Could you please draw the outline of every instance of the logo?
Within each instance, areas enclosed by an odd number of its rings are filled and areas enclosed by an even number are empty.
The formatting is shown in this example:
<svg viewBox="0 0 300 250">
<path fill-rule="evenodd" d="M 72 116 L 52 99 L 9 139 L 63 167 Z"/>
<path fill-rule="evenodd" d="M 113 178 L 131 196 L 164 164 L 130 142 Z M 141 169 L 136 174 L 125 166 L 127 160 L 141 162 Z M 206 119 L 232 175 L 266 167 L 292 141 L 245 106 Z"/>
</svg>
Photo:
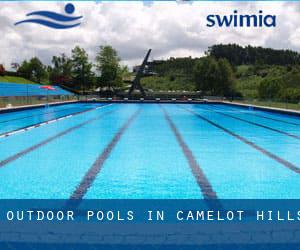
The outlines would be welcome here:
<svg viewBox="0 0 300 250">
<path fill-rule="evenodd" d="M 218 15 L 212 14 L 207 16 L 207 27 L 212 27 L 216 26 L 221 27 L 276 27 L 276 16 L 274 15 L 264 15 L 263 11 L 259 10 L 258 14 L 239 14 L 237 10 L 234 10 L 232 14 L 228 15 Z"/>
<path fill-rule="evenodd" d="M 65 14 L 55 13 L 57 12 L 45 11 L 37 11 L 29 13 L 25 16 L 32 17 L 34 17 L 33 18 L 20 21 L 14 24 L 17 25 L 29 23 L 33 23 L 37 24 L 51 28 L 58 29 L 67 29 L 76 27 L 80 25 L 81 23 L 77 21 L 83 17 L 81 16 L 72 16 L 73 12 L 74 14 L 75 9 L 74 5 L 70 3 L 69 3 L 65 6 L 64 11 L 65 9 Z"/>
</svg>

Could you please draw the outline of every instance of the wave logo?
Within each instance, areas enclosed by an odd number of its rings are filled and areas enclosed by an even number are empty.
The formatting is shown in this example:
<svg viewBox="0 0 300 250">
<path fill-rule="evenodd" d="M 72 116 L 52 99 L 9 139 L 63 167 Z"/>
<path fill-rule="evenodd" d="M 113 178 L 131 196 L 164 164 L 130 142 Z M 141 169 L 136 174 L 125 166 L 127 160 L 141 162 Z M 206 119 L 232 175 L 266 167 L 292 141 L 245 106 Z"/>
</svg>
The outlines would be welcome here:
<svg viewBox="0 0 300 250">
<path fill-rule="evenodd" d="M 65 7 L 64 9 L 66 14 L 62 14 L 54 12 L 48 11 L 37 11 L 29 13 L 25 16 L 31 17 L 35 17 L 34 18 L 23 20 L 16 23 L 14 25 L 18 25 L 26 23 L 33 23 L 55 29 L 67 29 L 76 27 L 80 25 L 80 22 L 75 22 L 82 18 L 82 16 L 70 16 L 74 13 L 75 9 L 74 5 L 70 3 L 68 3 Z M 45 19 L 42 18 L 47 18 Z"/>
</svg>

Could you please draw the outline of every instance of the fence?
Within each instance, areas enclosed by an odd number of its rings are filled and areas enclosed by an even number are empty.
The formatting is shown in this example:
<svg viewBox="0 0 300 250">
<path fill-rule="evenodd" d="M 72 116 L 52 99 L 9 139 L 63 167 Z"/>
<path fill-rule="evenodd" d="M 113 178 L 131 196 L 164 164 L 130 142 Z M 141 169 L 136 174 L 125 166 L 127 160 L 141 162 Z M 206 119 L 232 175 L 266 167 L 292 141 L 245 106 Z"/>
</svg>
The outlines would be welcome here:
<svg viewBox="0 0 300 250">
<path fill-rule="evenodd" d="M 28 84 L 6 83 L 0 83 L 0 108 L 6 107 L 17 106 L 30 105 L 46 103 L 75 100 L 78 98 L 74 94 L 61 88 L 58 86 L 54 86 L 54 90 L 41 89 L 42 85 L 36 84 Z"/>
<path fill-rule="evenodd" d="M 300 100 L 293 100 L 295 101 L 286 100 L 268 99 L 250 99 L 234 98 L 233 101 L 244 104 L 247 104 L 260 106 L 264 106 L 277 108 L 286 109 L 300 110 Z"/>
</svg>

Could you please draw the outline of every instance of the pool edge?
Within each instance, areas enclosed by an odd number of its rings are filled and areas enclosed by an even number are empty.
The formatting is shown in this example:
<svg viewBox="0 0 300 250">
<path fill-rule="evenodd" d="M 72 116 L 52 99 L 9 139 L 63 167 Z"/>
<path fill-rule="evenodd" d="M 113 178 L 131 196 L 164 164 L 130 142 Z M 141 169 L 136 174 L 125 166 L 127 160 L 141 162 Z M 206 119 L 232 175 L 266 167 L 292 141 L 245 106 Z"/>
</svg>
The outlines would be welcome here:
<svg viewBox="0 0 300 250">
<path fill-rule="evenodd" d="M 296 116 L 300 116 L 300 111 L 288 109 L 278 108 L 275 107 L 261 106 L 249 104 L 237 103 L 238 102 L 221 101 L 220 104 L 224 104 L 228 105 L 241 107 L 245 108 L 249 108 L 249 107 L 253 108 L 257 110 L 267 111 L 277 113 L 286 114 Z"/>
<path fill-rule="evenodd" d="M 147 104 L 160 104 L 158 103 L 165 104 L 223 104 L 231 106 L 235 106 L 245 108 L 252 108 L 257 110 L 268 111 L 270 112 L 291 115 L 299 117 L 300 115 L 300 111 L 288 109 L 279 108 L 264 106 L 253 105 L 227 101 L 217 100 L 175 100 L 177 101 L 171 100 L 115 100 L 84 100 L 79 101 L 75 100 L 76 101 L 67 101 L 61 102 L 49 103 L 49 106 L 55 106 L 68 104 L 81 103 L 124 103 L 128 104 L 132 103 Z M 39 104 L 35 105 L 31 105 L 21 106 L 9 108 L 0 108 L 0 113 L 6 113 L 25 110 L 30 109 L 40 108 L 46 105 L 44 104 Z"/>
<path fill-rule="evenodd" d="M 45 106 L 47 104 L 45 103 L 41 104 L 37 104 L 31 105 L 20 106 L 8 108 L 0 108 L 0 114 L 3 113 L 8 113 L 12 112 L 25 110 L 30 109 L 40 108 Z M 79 103 L 79 101 L 75 100 L 77 101 L 70 101 L 56 102 L 50 103 L 47 105 L 52 106 L 57 106 L 67 104 Z"/>
</svg>

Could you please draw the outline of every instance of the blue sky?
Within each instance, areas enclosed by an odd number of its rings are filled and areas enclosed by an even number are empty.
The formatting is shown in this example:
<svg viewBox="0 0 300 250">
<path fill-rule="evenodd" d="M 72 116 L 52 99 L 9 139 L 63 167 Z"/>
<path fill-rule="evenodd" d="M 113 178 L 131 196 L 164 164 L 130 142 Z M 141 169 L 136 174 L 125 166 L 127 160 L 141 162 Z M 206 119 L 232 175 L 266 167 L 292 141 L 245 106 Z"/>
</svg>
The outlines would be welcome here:
<svg viewBox="0 0 300 250">
<path fill-rule="evenodd" d="M 40 10 L 50 10 L 64 14 L 65 3 L 61 2 L 0 2 L 0 32 L 5 35 L 0 39 L 0 60 L 8 69 L 11 62 L 19 62 L 37 55 L 46 64 L 50 63 L 52 55 L 63 53 L 69 55 L 72 48 L 77 45 L 85 48 L 89 54 L 91 59 L 95 58 L 97 47 L 101 45 L 110 44 L 118 50 L 124 64 L 132 65 L 139 63 L 148 48 L 153 48 L 152 59 L 158 59 L 167 58 L 171 56 L 188 56 L 197 57 L 203 55 L 208 46 L 218 43 L 238 43 L 244 45 L 248 44 L 267 47 L 290 49 L 300 51 L 300 3 L 294 2 L 287 3 L 281 2 L 244 2 L 240 3 L 234 2 L 196 2 L 192 3 L 160 2 L 144 4 L 140 2 L 81 2 L 75 3 L 76 10 L 74 15 L 83 15 L 81 27 L 68 30 L 58 30 L 50 29 L 33 24 L 14 26 L 15 22 L 23 20 L 29 12 Z M 236 9 L 239 13 L 250 14 L 257 14 L 260 9 L 266 14 L 275 14 L 277 18 L 277 28 L 206 28 L 206 15 L 211 14 L 229 15 Z"/>
</svg>

